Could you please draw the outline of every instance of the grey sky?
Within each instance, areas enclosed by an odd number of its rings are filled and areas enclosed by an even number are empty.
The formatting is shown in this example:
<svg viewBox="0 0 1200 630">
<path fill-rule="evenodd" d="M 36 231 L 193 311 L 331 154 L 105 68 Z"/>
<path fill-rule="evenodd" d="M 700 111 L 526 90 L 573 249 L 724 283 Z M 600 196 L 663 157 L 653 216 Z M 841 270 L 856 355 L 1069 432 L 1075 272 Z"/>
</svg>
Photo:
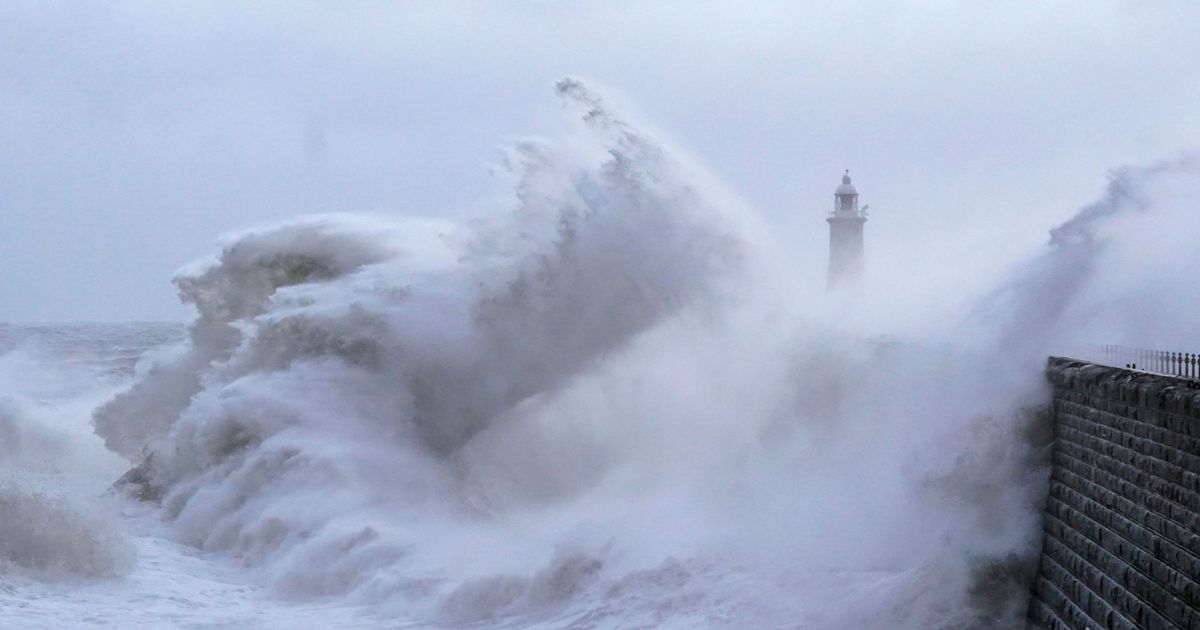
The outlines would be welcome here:
<svg viewBox="0 0 1200 630">
<path fill-rule="evenodd" d="M 484 166 L 510 138 L 554 131 L 559 113 L 552 83 L 566 74 L 593 78 L 621 92 L 640 112 L 778 225 L 783 236 L 795 240 L 802 273 L 823 274 L 826 232 L 823 218 L 842 168 L 849 167 L 873 214 L 867 226 L 869 261 L 905 258 L 917 269 L 934 269 L 948 257 L 1014 258 L 1045 239 L 1045 230 L 1100 193 L 1107 168 L 1168 157 L 1200 144 L 1200 4 L 1192 1 L 958 2 L 688 2 L 408 2 L 312 3 L 6 2 L 0 5 L 0 321 L 170 319 L 186 317 L 168 281 L 175 268 L 210 251 L 214 237 L 239 226 L 308 212 L 354 210 L 429 215 L 461 213 L 494 189 Z"/>
</svg>

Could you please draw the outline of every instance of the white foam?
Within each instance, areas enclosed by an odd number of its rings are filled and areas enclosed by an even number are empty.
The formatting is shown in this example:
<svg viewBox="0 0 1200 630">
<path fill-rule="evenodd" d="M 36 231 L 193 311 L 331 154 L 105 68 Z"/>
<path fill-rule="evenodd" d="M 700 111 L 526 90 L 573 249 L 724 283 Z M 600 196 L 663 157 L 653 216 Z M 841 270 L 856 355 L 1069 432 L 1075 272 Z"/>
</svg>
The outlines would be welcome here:
<svg viewBox="0 0 1200 630">
<path fill-rule="evenodd" d="M 905 287 L 869 285 L 828 305 L 791 293 L 786 255 L 743 205 L 577 80 L 558 86 L 576 126 L 563 138 L 519 143 L 501 166 L 513 187 L 509 210 L 469 223 L 333 216 L 305 218 L 230 235 L 216 256 L 181 271 L 175 284 L 197 311 L 188 346 L 145 370 L 136 385 L 96 411 L 95 427 L 110 448 L 142 466 L 146 484 L 164 492 L 161 513 L 174 540 L 245 566 L 239 577 L 285 600 L 321 603 L 333 617 L 346 605 L 373 615 L 432 624 L 752 626 L 919 628 L 1018 623 L 1021 590 L 974 591 L 980 574 L 1019 576 L 1038 548 L 1037 516 L 1045 478 L 1037 442 L 1025 436 L 1047 394 L 1039 372 L 1046 355 L 1086 341 L 1125 341 L 1142 327 L 1145 306 L 1122 302 L 1111 288 L 1152 285 L 1145 299 L 1173 309 L 1196 306 L 1164 283 L 1176 266 L 1195 260 L 1171 226 L 1196 188 L 1196 170 L 1187 163 L 1125 174 L 1149 192 L 1174 187 L 1170 199 L 1112 196 L 1111 211 L 1085 211 L 1046 252 L 1012 271 L 1001 288 L 961 287 L 986 298 L 958 305 L 906 304 L 922 316 L 891 340 L 865 340 L 881 328 L 870 316 L 905 298 Z M 1165 242 L 1167 255 L 1140 256 Z"/>
</svg>

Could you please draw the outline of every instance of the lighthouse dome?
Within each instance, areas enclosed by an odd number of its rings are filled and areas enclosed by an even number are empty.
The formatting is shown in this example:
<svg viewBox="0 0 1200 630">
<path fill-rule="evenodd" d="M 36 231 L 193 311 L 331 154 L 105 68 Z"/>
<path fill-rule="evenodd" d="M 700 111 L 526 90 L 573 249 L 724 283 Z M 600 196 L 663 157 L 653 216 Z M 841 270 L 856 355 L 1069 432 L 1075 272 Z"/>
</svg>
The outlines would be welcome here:
<svg viewBox="0 0 1200 630">
<path fill-rule="evenodd" d="M 835 195 L 857 195 L 858 192 L 851 182 L 851 179 L 847 170 L 842 179 L 842 183 L 835 191 Z"/>
</svg>

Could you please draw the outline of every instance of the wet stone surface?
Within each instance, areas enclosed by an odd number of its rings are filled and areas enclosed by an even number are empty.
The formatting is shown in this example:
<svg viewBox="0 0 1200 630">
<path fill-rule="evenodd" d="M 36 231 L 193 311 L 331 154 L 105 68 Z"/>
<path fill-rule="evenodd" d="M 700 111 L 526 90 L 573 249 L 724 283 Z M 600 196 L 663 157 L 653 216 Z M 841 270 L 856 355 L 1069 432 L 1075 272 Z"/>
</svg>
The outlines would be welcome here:
<svg viewBox="0 0 1200 630">
<path fill-rule="evenodd" d="M 1045 511 L 1043 552 L 1028 614 L 1031 628 L 1200 628 L 1200 392 L 1184 379 L 1054 357 L 1047 364 L 1047 377 L 1054 386 L 1054 454 L 1050 491 Z"/>
</svg>

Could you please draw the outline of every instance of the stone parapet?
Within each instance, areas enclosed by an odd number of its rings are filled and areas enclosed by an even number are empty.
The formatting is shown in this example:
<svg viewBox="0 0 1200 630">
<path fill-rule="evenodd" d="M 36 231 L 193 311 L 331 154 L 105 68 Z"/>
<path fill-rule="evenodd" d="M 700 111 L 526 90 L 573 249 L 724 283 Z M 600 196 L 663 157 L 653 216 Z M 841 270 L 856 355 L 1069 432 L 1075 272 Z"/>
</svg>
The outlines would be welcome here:
<svg viewBox="0 0 1200 630">
<path fill-rule="evenodd" d="M 1124 628 L 1200 628 L 1200 390 L 1184 379 L 1054 357 L 1047 364 L 1047 377 L 1054 386 L 1053 408 L 1055 437 L 1050 490 L 1045 511 L 1043 552 L 1029 610 L 1030 627 L 1062 629 Z"/>
</svg>

